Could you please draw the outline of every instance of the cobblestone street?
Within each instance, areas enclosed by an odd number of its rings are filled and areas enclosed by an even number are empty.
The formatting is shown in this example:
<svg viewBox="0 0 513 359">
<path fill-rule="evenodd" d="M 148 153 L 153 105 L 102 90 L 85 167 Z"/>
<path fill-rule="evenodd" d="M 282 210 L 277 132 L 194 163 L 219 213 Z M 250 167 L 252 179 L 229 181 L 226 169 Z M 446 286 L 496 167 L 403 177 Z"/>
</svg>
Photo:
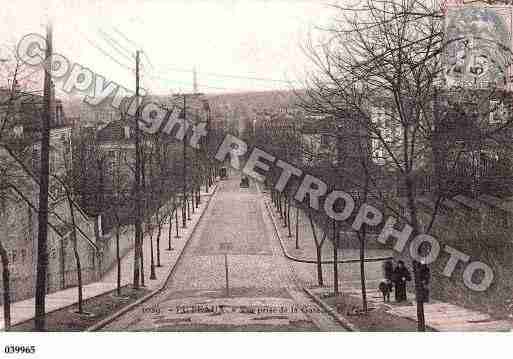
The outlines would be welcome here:
<svg viewBox="0 0 513 359">
<path fill-rule="evenodd" d="M 284 256 L 273 226 L 264 205 L 263 197 L 253 182 L 249 189 L 239 188 L 240 176 L 233 176 L 229 180 L 221 182 L 218 192 L 211 203 L 162 292 L 119 318 L 102 330 L 299 330 L 344 330 L 332 318 L 307 297 L 300 286 L 294 265 Z M 226 297 L 224 248 L 228 242 L 231 248 L 227 252 L 229 287 L 229 297 Z"/>
</svg>

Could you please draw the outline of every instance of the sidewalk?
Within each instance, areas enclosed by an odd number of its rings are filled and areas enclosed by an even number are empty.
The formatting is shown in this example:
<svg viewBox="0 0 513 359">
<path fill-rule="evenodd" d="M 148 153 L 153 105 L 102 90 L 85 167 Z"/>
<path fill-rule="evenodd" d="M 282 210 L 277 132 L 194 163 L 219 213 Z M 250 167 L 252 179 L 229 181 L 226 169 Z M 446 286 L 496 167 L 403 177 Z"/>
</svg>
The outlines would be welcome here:
<svg viewBox="0 0 513 359">
<path fill-rule="evenodd" d="M 506 320 L 498 320 L 491 317 L 487 314 L 467 309 L 460 306 L 435 300 L 424 304 L 425 310 L 426 323 L 433 331 L 510 331 L 513 327 L 513 322 Z M 288 236 L 288 229 L 283 226 L 283 220 L 279 216 L 272 204 L 268 194 L 262 193 L 269 206 L 269 211 L 278 230 L 278 236 L 289 256 L 305 260 L 316 260 L 315 245 L 308 220 L 305 214 L 300 212 L 299 234 L 300 238 L 300 249 L 295 249 L 295 229 L 296 213 L 295 208 L 291 208 L 292 238 Z M 382 277 L 381 262 L 369 262 L 365 264 L 367 292 L 369 308 L 382 308 L 387 313 L 398 319 L 416 322 L 417 316 L 414 293 L 407 294 L 410 302 L 406 304 L 383 303 L 382 294 L 377 288 Z M 310 289 L 318 297 L 322 300 L 322 296 L 333 291 L 333 264 L 323 264 L 324 287 L 319 287 L 317 280 L 317 270 L 315 264 L 292 262 L 298 279 L 303 286 Z M 351 263 L 347 264 L 339 264 L 339 283 L 342 296 L 347 295 L 359 300 L 361 296 L 359 263 Z M 333 257 L 333 245 L 327 238 L 322 250 L 322 261 L 330 261 Z M 339 260 L 358 258 L 358 249 L 339 249 Z M 392 251 L 387 250 L 371 249 L 366 251 L 366 257 L 377 257 L 391 255 Z M 341 241 L 345 239 L 342 235 Z"/>
<path fill-rule="evenodd" d="M 487 314 L 467 309 L 456 305 L 435 300 L 430 300 L 430 302 L 424 304 L 425 316 L 428 329 L 433 331 L 448 332 L 487 331 L 487 332 L 510 331 L 513 329 L 513 322 L 506 320 L 498 320 L 493 318 Z M 408 302 L 399 304 L 393 302 L 393 293 L 391 294 L 392 303 L 384 303 L 381 292 L 375 288 L 367 289 L 368 308 L 383 308 L 385 312 L 392 315 L 397 318 L 402 318 L 417 323 L 417 315 L 415 301 L 415 295 L 412 293 L 408 293 Z M 350 288 L 345 287 L 341 289 L 342 295 L 346 295 L 357 299 L 361 299 L 361 289 L 356 287 Z M 334 291 L 329 287 L 312 289 L 312 292 L 320 297 L 325 293 Z"/>
<path fill-rule="evenodd" d="M 163 236 L 160 241 L 161 253 L 161 267 L 155 267 L 156 280 L 150 280 L 150 245 L 149 236 L 145 236 L 143 244 L 145 285 L 147 289 L 151 291 L 157 289 L 166 280 L 169 269 L 178 259 L 190 237 L 217 188 L 219 183 L 215 183 L 208 193 L 201 191 L 201 203 L 193 215 L 191 209 L 191 220 L 187 220 L 187 228 L 181 228 L 181 211 L 178 212 L 179 222 L 179 232 L 180 238 L 175 239 L 176 231 L 173 223 L 172 251 L 168 251 L 168 234 L 169 225 L 167 222 L 162 230 Z M 103 277 L 100 281 L 88 284 L 83 286 L 83 300 L 97 296 L 115 289 L 117 285 L 117 267 L 115 264 Z M 46 313 L 48 313 L 77 303 L 77 286 L 46 295 Z M 22 301 L 11 303 L 11 323 L 14 325 L 33 318 L 35 314 L 35 297 Z M 132 248 L 121 260 L 121 286 L 132 283 L 133 277 L 133 264 L 134 250 Z M 0 306 L 0 330 L 4 329 L 3 306 Z M 121 239 L 133 236 L 133 229 L 122 234 Z M 152 242 L 156 245 L 155 234 Z M 156 254 L 156 246 L 154 252 Z"/>
</svg>

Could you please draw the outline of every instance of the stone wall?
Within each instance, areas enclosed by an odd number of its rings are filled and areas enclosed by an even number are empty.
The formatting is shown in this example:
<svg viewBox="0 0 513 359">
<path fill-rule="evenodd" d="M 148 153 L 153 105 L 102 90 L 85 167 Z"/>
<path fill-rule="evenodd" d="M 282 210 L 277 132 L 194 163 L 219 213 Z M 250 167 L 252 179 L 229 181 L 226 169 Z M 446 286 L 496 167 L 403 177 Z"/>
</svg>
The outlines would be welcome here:
<svg viewBox="0 0 513 359">
<path fill-rule="evenodd" d="M 458 202 L 449 200 L 448 205 L 443 207 L 437 217 L 431 233 L 440 243 L 441 250 L 437 260 L 431 266 L 432 279 L 430 287 L 431 297 L 478 310 L 498 314 L 504 314 L 506 300 L 513 298 L 513 242 L 511 241 L 509 228 L 502 226 L 491 207 L 483 203 L 474 202 L 475 206 L 470 207 Z M 473 291 L 466 287 L 463 280 L 463 272 L 466 266 L 460 262 L 456 267 L 450 278 L 442 274 L 449 258 L 449 254 L 442 250 L 446 244 L 470 256 L 469 262 L 480 261 L 490 265 L 495 275 L 492 285 L 486 290 L 482 292 Z M 425 227 L 430 219 L 433 208 L 429 205 L 419 204 L 419 214 L 421 225 Z M 411 270 L 411 259 L 408 242 L 402 254 L 396 253 L 396 259 L 403 259 Z M 473 278 L 477 284 L 480 280 L 479 273 Z M 409 286 L 410 290 L 414 290 L 412 281 Z M 398 230 L 404 225 L 397 225 Z"/>
<path fill-rule="evenodd" d="M 110 271 L 116 264 L 117 257 L 116 256 L 116 236 L 114 230 L 109 233 L 100 236 L 98 241 L 98 245 L 101 249 L 101 270 L 100 268 L 101 275 L 103 275 Z M 120 249 L 120 257 L 123 258 L 134 246 L 134 236 L 132 233 L 131 229 L 134 226 L 123 226 L 120 231 L 120 241 L 119 245 Z"/>
<path fill-rule="evenodd" d="M 37 258 L 37 213 L 26 203 L 22 201 L 11 201 L 8 210 L 4 212 L 0 230 L 3 235 L 2 242 L 6 248 L 9 258 L 9 267 L 11 274 L 11 301 L 18 301 L 35 296 L 35 285 Z M 47 274 L 47 292 L 49 293 L 77 285 L 76 264 L 71 237 L 71 233 L 69 229 L 63 234 L 65 226 L 59 224 L 56 220 L 51 218 L 52 225 L 48 229 L 48 246 L 49 262 Z M 77 246 L 82 266 L 82 275 L 84 284 L 97 280 L 100 275 L 99 270 L 98 257 L 93 245 L 95 241 L 94 226 L 94 221 L 84 215 L 81 211 L 77 209 L 76 214 L 77 226 L 82 231 L 77 231 Z M 56 212 L 65 212 L 64 201 Z M 2 284 L 0 292 L 4 291 Z"/>
</svg>

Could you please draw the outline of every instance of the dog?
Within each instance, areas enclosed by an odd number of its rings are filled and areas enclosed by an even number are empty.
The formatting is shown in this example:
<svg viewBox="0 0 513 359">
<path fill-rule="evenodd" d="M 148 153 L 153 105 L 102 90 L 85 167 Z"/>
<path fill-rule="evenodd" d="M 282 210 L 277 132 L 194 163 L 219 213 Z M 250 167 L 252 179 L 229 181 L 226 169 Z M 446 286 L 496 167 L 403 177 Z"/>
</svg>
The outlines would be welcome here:
<svg viewBox="0 0 513 359">
<path fill-rule="evenodd" d="M 384 302 L 390 302 L 390 293 L 392 292 L 393 288 L 393 284 L 391 280 L 387 279 L 382 279 L 379 285 L 379 289 L 382 293 Z"/>
</svg>

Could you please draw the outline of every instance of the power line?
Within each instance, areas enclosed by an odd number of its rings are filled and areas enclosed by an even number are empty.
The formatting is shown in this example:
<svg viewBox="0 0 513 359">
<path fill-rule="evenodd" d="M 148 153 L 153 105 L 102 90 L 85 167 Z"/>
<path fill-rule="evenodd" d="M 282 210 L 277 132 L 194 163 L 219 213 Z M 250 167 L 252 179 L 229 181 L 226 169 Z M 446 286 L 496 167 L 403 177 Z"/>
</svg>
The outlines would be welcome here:
<svg viewBox="0 0 513 359">
<path fill-rule="evenodd" d="M 144 69 L 146 77 L 171 83 L 192 86 L 193 82 L 188 82 L 173 80 L 156 74 L 156 70 L 149 56 L 145 51 L 141 51 L 153 71 Z M 85 35 L 81 31 L 77 29 L 81 36 L 87 40 L 89 44 L 109 59 L 134 74 L 135 69 L 132 67 L 122 62 Z M 104 31 L 100 29 L 98 31 L 115 51 L 125 59 L 132 61 L 132 59 L 125 53 L 130 53 L 130 50 L 125 47 Z M 251 77 L 216 73 L 202 72 L 198 72 L 204 75 L 216 77 L 263 81 L 282 83 L 291 83 L 289 81 L 257 77 Z M 230 91 L 243 90 L 239 88 L 231 88 L 216 86 L 212 86 L 204 84 L 198 84 L 202 87 L 217 90 Z M 113 26 L 114 31 L 122 37 L 127 42 L 135 46 L 138 46 L 135 42 L 131 40 L 119 30 Z M 171 71 L 193 73 L 194 73 L 194 70 L 190 69 L 167 68 Z"/>
<path fill-rule="evenodd" d="M 268 82 L 284 83 L 290 84 L 292 81 L 276 79 L 254 76 L 249 76 L 228 74 L 208 72 L 203 72 L 199 71 L 198 73 L 202 75 L 210 76 L 214 77 L 227 78 L 248 80 Z M 143 47 L 138 44 L 134 41 L 129 38 L 122 32 L 117 28 L 113 26 L 113 30 L 127 42 L 139 49 L 143 49 L 142 53 L 146 58 L 150 66 L 151 66 L 155 73 L 157 72 L 155 67 L 151 61 L 146 51 L 144 51 Z M 168 71 L 177 72 L 181 72 L 192 73 L 195 71 L 191 69 L 178 68 L 163 66 L 159 66 L 159 70 L 164 69 L 168 69 Z M 223 89 L 227 89 L 225 88 L 215 87 L 203 85 L 203 86 L 208 88 Z"/>
<path fill-rule="evenodd" d="M 147 72 L 147 76 L 156 79 L 169 83 L 182 84 L 186 85 L 193 86 L 194 82 L 187 82 L 174 80 L 160 75 L 157 75 L 155 71 L 151 72 Z M 207 88 L 218 90 L 232 91 L 239 90 L 243 90 L 240 88 L 230 88 L 217 86 L 213 86 L 200 83 L 198 83 L 199 88 L 200 87 Z M 189 70 L 186 72 L 194 72 L 194 70 Z"/>
<path fill-rule="evenodd" d="M 102 36 L 110 45 L 113 49 L 126 59 L 131 62 L 133 61 L 133 55 L 134 51 L 131 51 L 122 46 L 122 45 L 108 34 L 100 29 L 98 29 L 98 31 Z"/>
<path fill-rule="evenodd" d="M 115 27 L 113 27 L 114 31 L 119 35 L 127 42 L 134 46 L 138 49 L 142 49 L 141 50 L 139 50 L 140 55 L 142 53 L 146 59 L 151 68 L 155 71 L 155 68 L 149 56 L 145 50 L 134 41 L 129 38 L 123 33 L 118 29 Z M 109 39 L 123 49 L 128 52 L 130 52 L 130 50 L 129 50 L 124 47 L 118 42 L 103 31 L 99 30 L 102 33 Z M 144 65 L 141 62 L 140 60 L 140 65 Z M 144 70 L 144 66 L 140 66 L 143 68 Z"/>
<path fill-rule="evenodd" d="M 274 82 L 285 83 L 289 83 L 292 81 L 268 78 L 262 77 L 257 77 L 238 75 L 226 74 L 206 72 L 198 71 L 199 74 L 215 77 L 230 78 L 239 79 L 252 80 L 261 81 Z M 163 66 L 162 68 L 172 72 L 193 72 L 193 70 L 189 69 L 178 68 Z"/>
<path fill-rule="evenodd" d="M 186 85 L 192 86 L 193 84 L 192 82 L 188 82 L 173 80 L 160 76 L 149 74 L 147 76 L 157 79 L 171 83 L 188 84 Z M 237 90 L 234 88 L 218 87 L 206 85 L 204 84 L 198 84 L 199 87 L 203 87 L 208 88 L 222 90 Z"/>
<path fill-rule="evenodd" d="M 117 59 L 104 50 L 93 41 L 91 40 L 80 31 L 78 31 L 80 35 L 88 41 L 88 43 L 100 52 L 111 60 L 116 63 L 120 66 L 128 70 L 132 73 L 136 70 L 135 69 L 121 62 Z"/>
<path fill-rule="evenodd" d="M 146 51 L 143 50 L 142 53 L 146 58 L 151 68 L 155 71 L 156 71 L 154 66 L 153 65 L 153 64 L 150 59 L 149 56 Z"/>
<path fill-rule="evenodd" d="M 142 46 L 141 46 L 130 39 L 123 33 L 120 30 L 113 26 L 114 31 L 119 35 L 126 41 L 136 48 L 142 48 Z"/>
</svg>

